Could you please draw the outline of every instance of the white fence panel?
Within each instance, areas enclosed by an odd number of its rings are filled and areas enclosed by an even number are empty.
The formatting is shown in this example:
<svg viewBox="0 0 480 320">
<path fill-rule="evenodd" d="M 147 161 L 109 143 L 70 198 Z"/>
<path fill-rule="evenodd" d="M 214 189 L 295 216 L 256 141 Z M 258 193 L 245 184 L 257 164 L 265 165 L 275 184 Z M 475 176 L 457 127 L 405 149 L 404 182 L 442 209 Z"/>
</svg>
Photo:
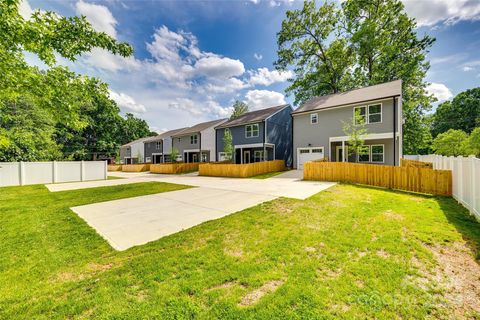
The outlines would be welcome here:
<svg viewBox="0 0 480 320">
<path fill-rule="evenodd" d="M 480 159 L 473 157 L 449 157 L 437 155 L 425 155 L 413 156 L 403 156 L 407 159 L 416 160 L 427 162 L 433 162 L 433 169 L 452 170 L 452 192 L 454 198 L 468 209 L 476 218 L 480 220 Z"/>
<path fill-rule="evenodd" d="M 56 173 L 55 182 L 65 182 L 82 181 L 81 162 L 78 161 L 74 162 L 69 162 L 66 161 L 62 162 L 56 162 Z"/>
<path fill-rule="evenodd" d="M 17 162 L 8 163 L 4 162 L 0 162 L 0 186 L 11 186 L 20 185 L 20 164 Z"/>
<path fill-rule="evenodd" d="M 107 169 L 106 162 L 84 162 L 84 180 L 90 180 L 107 179 Z"/>
<path fill-rule="evenodd" d="M 7 186 L 54 183 L 68 182 L 90 180 L 98 180 L 107 179 L 107 165 L 106 161 L 64 161 L 58 162 L 55 161 L 51 162 L 22 162 L 0 163 L 0 187 Z"/>
</svg>

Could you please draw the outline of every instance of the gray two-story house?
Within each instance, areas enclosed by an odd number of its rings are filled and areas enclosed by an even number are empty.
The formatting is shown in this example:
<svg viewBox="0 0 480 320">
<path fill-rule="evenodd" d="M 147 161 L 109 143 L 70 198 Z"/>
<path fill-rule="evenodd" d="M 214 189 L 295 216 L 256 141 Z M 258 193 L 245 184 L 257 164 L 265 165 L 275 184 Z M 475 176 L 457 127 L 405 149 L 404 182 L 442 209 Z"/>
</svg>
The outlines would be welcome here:
<svg viewBox="0 0 480 320">
<path fill-rule="evenodd" d="M 200 123 L 188 128 L 182 130 L 172 135 L 172 147 L 178 150 L 179 155 L 177 160 L 188 163 L 197 162 L 208 162 L 213 161 L 216 153 L 215 136 L 215 127 L 225 122 L 228 119 L 221 119 Z"/>
<path fill-rule="evenodd" d="M 144 146 L 145 162 L 154 164 L 161 163 L 166 163 L 171 162 L 172 136 L 181 131 L 187 128 L 179 128 L 181 129 L 176 129 L 165 132 L 157 136 L 152 137 L 144 141 Z"/>
<path fill-rule="evenodd" d="M 294 161 L 294 168 L 303 169 L 304 162 L 328 157 L 330 161 L 343 161 L 392 165 L 399 165 L 402 154 L 402 83 L 400 79 L 392 82 L 371 86 L 340 93 L 312 98 L 293 112 L 293 146 L 295 154 Z M 353 154 L 348 151 L 349 134 L 344 131 L 345 123 L 354 122 L 356 113 L 360 115 L 360 121 L 365 123 L 364 127 L 367 131 L 363 138 L 366 149 L 360 154 Z"/>
<path fill-rule="evenodd" d="M 272 160 L 285 160 L 286 166 L 291 167 L 292 163 L 292 119 L 291 115 L 292 109 L 290 105 L 281 105 L 255 111 L 248 112 L 234 119 L 228 121 L 216 127 L 216 142 L 217 148 L 216 161 L 221 161 L 231 157 L 232 161 L 239 164 L 249 163 Z M 226 154 L 224 150 L 224 137 L 226 129 L 231 132 L 235 154 L 231 155 Z"/>
<path fill-rule="evenodd" d="M 152 137 L 145 137 L 130 142 L 121 146 L 120 149 L 120 164 L 130 164 L 143 163 L 145 162 L 144 147 L 144 142 Z"/>
</svg>

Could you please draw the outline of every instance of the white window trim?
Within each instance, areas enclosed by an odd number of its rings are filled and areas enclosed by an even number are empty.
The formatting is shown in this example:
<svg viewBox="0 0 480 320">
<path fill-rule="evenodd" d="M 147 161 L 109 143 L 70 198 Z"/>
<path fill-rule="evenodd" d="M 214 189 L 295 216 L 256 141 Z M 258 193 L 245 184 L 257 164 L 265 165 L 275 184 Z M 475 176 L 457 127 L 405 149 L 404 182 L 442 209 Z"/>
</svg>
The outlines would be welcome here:
<svg viewBox="0 0 480 320">
<path fill-rule="evenodd" d="M 385 163 L 385 145 L 383 144 L 373 144 L 375 145 L 370 145 L 370 162 L 375 163 Z M 383 149 L 382 156 L 382 160 L 384 161 L 373 161 L 373 155 L 372 148 L 375 146 L 382 146 L 382 151 Z M 377 152 L 376 154 L 378 154 Z"/>
<path fill-rule="evenodd" d="M 254 150 L 254 162 L 258 157 L 259 161 L 264 161 L 264 154 L 263 150 Z M 257 154 L 261 154 L 258 156 L 257 158 Z"/>
<path fill-rule="evenodd" d="M 253 123 L 255 124 L 251 124 L 245 125 L 245 138 L 252 138 L 259 137 L 259 124 L 257 123 Z M 250 136 L 248 136 L 247 132 L 248 132 L 247 128 L 249 127 L 253 128 L 251 130 L 252 135 Z M 253 135 L 254 130 L 253 129 L 254 126 L 258 127 L 257 128 L 257 134 L 255 135 Z"/>
<path fill-rule="evenodd" d="M 155 145 L 155 149 L 157 150 L 161 150 L 161 141 L 157 141 Z"/>
<path fill-rule="evenodd" d="M 369 157 L 368 161 L 360 161 L 360 154 L 357 154 L 357 162 L 362 163 L 370 163 L 371 161 L 371 145 L 365 145 L 365 147 L 368 147 L 368 153 L 367 153 Z"/>
<path fill-rule="evenodd" d="M 367 105 L 355 106 L 353 109 L 353 120 L 355 123 L 355 117 L 356 109 L 363 108 L 365 108 L 365 124 L 378 124 L 382 123 L 383 119 L 383 103 L 381 102 L 377 102 L 379 103 L 372 103 Z M 369 106 L 380 105 L 380 121 L 378 122 L 370 122 L 369 117 L 370 113 L 369 112 Z"/>
<path fill-rule="evenodd" d="M 311 114 L 310 115 L 310 124 L 318 124 L 318 113 L 313 113 Z M 313 122 L 313 118 L 317 119 L 315 120 L 317 121 Z"/>
<path fill-rule="evenodd" d="M 196 134 L 192 135 L 190 137 L 190 144 L 193 145 L 198 143 L 198 135 Z"/>
<path fill-rule="evenodd" d="M 378 124 L 382 123 L 383 119 L 383 105 L 380 101 L 380 103 L 376 103 L 370 104 L 367 106 L 368 122 L 370 124 Z M 371 123 L 369 119 L 370 115 L 370 114 L 369 110 L 370 106 L 374 106 L 375 105 L 380 105 L 380 120 L 379 122 L 375 122 Z M 376 114 L 375 112 L 374 114 Z"/>
</svg>

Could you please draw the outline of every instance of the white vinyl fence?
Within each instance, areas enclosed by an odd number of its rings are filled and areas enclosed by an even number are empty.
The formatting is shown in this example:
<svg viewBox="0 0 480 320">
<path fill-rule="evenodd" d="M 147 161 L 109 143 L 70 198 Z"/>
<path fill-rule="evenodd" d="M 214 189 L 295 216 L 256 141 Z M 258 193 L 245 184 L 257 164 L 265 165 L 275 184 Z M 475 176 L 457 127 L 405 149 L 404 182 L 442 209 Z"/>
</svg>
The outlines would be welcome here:
<svg viewBox="0 0 480 320">
<path fill-rule="evenodd" d="M 405 159 L 414 160 L 433 163 L 433 169 L 452 170 L 453 197 L 468 209 L 480 221 L 480 159 L 473 157 L 475 156 L 465 157 L 449 157 L 437 155 L 414 155 L 412 156 L 404 156 Z"/>
<path fill-rule="evenodd" d="M 107 179 L 107 161 L 51 161 L 49 162 L 0 162 L 0 187 L 5 186 L 11 186 L 37 184 L 70 182 Z"/>
</svg>

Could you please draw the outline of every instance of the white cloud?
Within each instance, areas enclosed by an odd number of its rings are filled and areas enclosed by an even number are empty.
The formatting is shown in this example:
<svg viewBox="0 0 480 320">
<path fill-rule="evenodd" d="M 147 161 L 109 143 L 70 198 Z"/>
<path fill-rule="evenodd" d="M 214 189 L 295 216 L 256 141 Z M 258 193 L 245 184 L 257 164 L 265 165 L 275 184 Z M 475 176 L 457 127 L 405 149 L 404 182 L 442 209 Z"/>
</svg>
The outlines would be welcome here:
<svg viewBox="0 0 480 320">
<path fill-rule="evenodd" d="M 238 76 L 242 75 L 245 71 L 244 65 L 241 61 L 215 55 L 209 55 L 198 60 L 195 64 L 195 68 L 196 72 L 202 75 L 209 77 L 216 78 L 227 79 L 231 77 Z"/>
<path fill-rule="evenodd" d="M 405 5 L 407 12 L 417 20 L 419 26 L 433 26 L 439 23 L 443 23 L 447 25 L 451 25 L 461 21 L 472 20 L 470 21 L 480 20 L 480 1 L 476 0 L 402 0 Z"/>
<path fill-rule="evenodd" d="M 278 105 L 285 104 L 286 102 L 283 94 L 278 92 L 266 90 L 249 90 L 245 96 L 246 100 L 245 101 L 249 106 L 251 110 L 255 110 L 262 109 Z"/>
<path fill-rule="evenodd" d="M 454 96 L 453 95 L 449 88 L 443 84 L 441 83 L 432 83 L 428 85 L 426 89 L 428 93 L 433 95 L 434 96 L 438 99 L 438 102 L 442 102 L 450 99 Z"/>
<path fill-rule="evenodd" d="M 465 62 L 462 66 L 462 70 L 466 72 L 472 71 L 475 70 L 480 67 L 480 60 L 473 60 L 471 61 Z"/>
<path fill-rule="evenodd" d="M 23 18 L 27 20 L 30 19 L 31 15 L 33 14 L 33 10 L 27 0 L 21 0 L 19 4 L 19 9 L 18 7 L 19 13 Z"/>
<path fill-rule="evenodd" d="M 115 38 L 117 34 L 116 29 L 117 22 L 113 15 L 110 11 L 106 6 L 88 3 L 81 0 L 76 3 L 76 12 L 77 14 L 86 16 L 87 19 L 97 31 L 104 32 L 110 35 Z"/>
<path fill-rule="evenodd" d="M 474 70 L 474 68 L 469 66 L 464 66 L 462 69 L 463 71 L 468 72 Z"/>
<path fill-rule="evenodd" d="M 147 110 L 145 106 L 136 102 L 135 101 L 132 97 L 126 94 L 122 93 L 118 93 L 114 91 L 110 90 L 109 89 L 110 98 L 115 101 L 122 111 L 126 112 L 145 113 Z"/>
<path fill-rule="evenodd" d="M 232 107 L 228 107 L 224 108 L 217 102 L 208 98 L 206 101 L 199 102 L 194 101 L 188 98 L 177 98 L 176 101 L 169 104 L 169 108 L 172 109 L 181 110 L 187 112 L 196 117 L 204 116 L 205 114 L 209 114 L 214 115 L 215 118 L 222 118 L 226 117 L 230 115 L 232 111 Z"/>
<path fill-rule="evenodd" d="M 260 61 L 261 60 L 263 59 L 263 55 L 256 53 L 254 53 L 254 57 L 255 59 Z"/>
<path fill-rule="evenodd" d="M 249 83 L 252 85 L 261 85 L 268 86 L 274 83 L 287 81 L 289 78 L 293 77 L 293 72 L 289 70 L 282 72 L 275 70 L 270 71 L 268 68 L 259 68 L 255 71 L 249 71 L 250 75 Z"/>
</svg>

